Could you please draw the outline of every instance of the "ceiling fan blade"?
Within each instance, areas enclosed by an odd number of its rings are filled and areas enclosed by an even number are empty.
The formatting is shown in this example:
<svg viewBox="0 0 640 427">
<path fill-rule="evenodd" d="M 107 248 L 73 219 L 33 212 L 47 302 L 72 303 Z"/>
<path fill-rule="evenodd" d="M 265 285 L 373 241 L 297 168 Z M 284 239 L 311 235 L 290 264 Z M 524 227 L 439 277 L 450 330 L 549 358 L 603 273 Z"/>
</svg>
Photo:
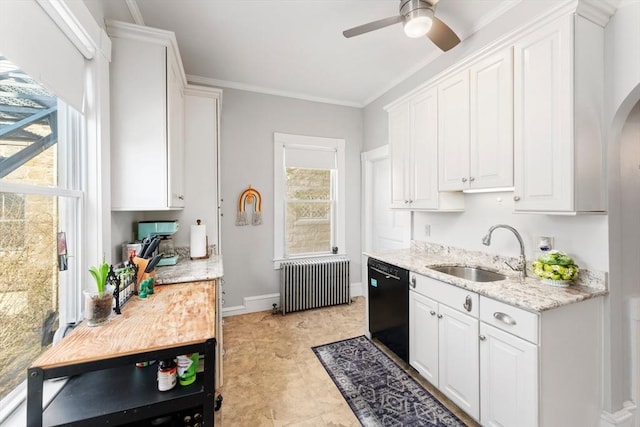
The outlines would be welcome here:
<svg viewBox="0 0 640 427">
<path fill-rule="evenodd" d="M 402 21 L 402 16 L 394 16 L 371 22 L 343 31 L 344 37 L 348 38 L 359 35 L 382 28 L 398 23 Z"/>
<path fill-rule="evenodd" d="M 460 43 L 460 39 L 450 27 L 436 17 L 433 17 L 433 23 L 431 28 L 427 35 L 430 40 L 443 51 L 447 51 L 454 47 Z"/>
</svg>

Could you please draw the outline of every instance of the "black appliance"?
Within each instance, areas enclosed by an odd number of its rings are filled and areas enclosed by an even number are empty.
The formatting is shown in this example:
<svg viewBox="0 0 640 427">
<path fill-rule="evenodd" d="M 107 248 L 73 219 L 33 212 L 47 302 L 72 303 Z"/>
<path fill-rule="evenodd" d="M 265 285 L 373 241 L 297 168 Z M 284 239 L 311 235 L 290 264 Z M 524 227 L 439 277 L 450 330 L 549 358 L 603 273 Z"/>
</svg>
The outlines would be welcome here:
<svg viewBox="0 0 640 427">
<path fill-rule="evenodd" d="M 409 359 L 409 271 L 373 258 L 368 259 L 368 292 L 369 328 L 372 338 L 376 338 L 400 358 L 408 363 Z"/>
</svg>

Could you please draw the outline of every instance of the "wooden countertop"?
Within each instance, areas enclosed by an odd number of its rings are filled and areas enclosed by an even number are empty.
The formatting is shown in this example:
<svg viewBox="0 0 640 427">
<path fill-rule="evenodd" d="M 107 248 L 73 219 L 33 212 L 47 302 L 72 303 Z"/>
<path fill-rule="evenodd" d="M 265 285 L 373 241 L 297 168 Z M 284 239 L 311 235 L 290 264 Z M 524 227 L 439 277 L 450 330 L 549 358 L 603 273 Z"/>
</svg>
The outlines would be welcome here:
<svg viewBox="0 0 640 427">
<path fill-rule="evenodd" d="M 215 286 L 212 281 L 196 282 L 158 286 L 154 287 L 154 294 L 144 299 L 133 296 L 125 305 L 120 316 L 114 313 L 106 324 L 89 328 L 84 321 L 57 344 L 44 353 L 33 363 L 31 367 L 50 368 L 75 364 L 134 354 L 178 346 L 201 343 L 215 336 L 216 327 L 215 323 L 216 313 Z"/>
</svg>

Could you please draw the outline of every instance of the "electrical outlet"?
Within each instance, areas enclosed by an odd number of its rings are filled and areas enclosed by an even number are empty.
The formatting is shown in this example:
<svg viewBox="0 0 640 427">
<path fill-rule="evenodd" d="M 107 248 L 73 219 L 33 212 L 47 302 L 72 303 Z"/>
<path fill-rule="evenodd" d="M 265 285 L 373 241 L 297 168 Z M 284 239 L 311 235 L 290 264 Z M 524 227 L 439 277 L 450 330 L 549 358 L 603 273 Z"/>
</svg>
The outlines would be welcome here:
<svg viewBox="0 0 640 427">
<path fill-rule="evenodd" d="M 430 237 L 430 224 L 426 224 L 425 227 L 424 231 L 425 237 Z"/>
<path fill-rule="evenodd" d="M 550 236 L 539 236 L 541 237 L 537 237 L 537 248 L 542 251 L 546 251 L 551 250 L 554 248 L 554 237 Z"/>
</svg>

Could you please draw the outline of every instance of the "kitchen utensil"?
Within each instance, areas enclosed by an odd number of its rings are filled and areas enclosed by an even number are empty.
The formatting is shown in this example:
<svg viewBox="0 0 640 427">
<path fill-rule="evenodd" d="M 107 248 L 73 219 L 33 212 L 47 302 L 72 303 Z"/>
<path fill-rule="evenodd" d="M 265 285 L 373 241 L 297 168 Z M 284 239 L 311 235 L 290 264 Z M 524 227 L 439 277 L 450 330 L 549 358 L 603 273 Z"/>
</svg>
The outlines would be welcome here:
<svg viewBox="0 0 640 427">
<path fill-rule="evenodd" d="M 144 237 L 146 238 L 142 239 L 141 246 L 139 251 L 137 254 L 138 257 L 143 258 L 143 256 L 150 243 L 150 238 L 148 237 Z"/>
<path fill-rule="evenodd" d="M 153 270 L 157 265 L 163 256 L 164 255 L 163 253 L 159 253 L 154 256 L 148 263 L 144 271 L 144 273 L 151 273 Z"/>
<path fill-rule="evenodd" d="M 149 259 L 158 247 L 160 243 L 160 239 L 161 240 L 159 236 L 154 236 L 151 241 L 143 256 L 145 259 Z"/>
</svg>

